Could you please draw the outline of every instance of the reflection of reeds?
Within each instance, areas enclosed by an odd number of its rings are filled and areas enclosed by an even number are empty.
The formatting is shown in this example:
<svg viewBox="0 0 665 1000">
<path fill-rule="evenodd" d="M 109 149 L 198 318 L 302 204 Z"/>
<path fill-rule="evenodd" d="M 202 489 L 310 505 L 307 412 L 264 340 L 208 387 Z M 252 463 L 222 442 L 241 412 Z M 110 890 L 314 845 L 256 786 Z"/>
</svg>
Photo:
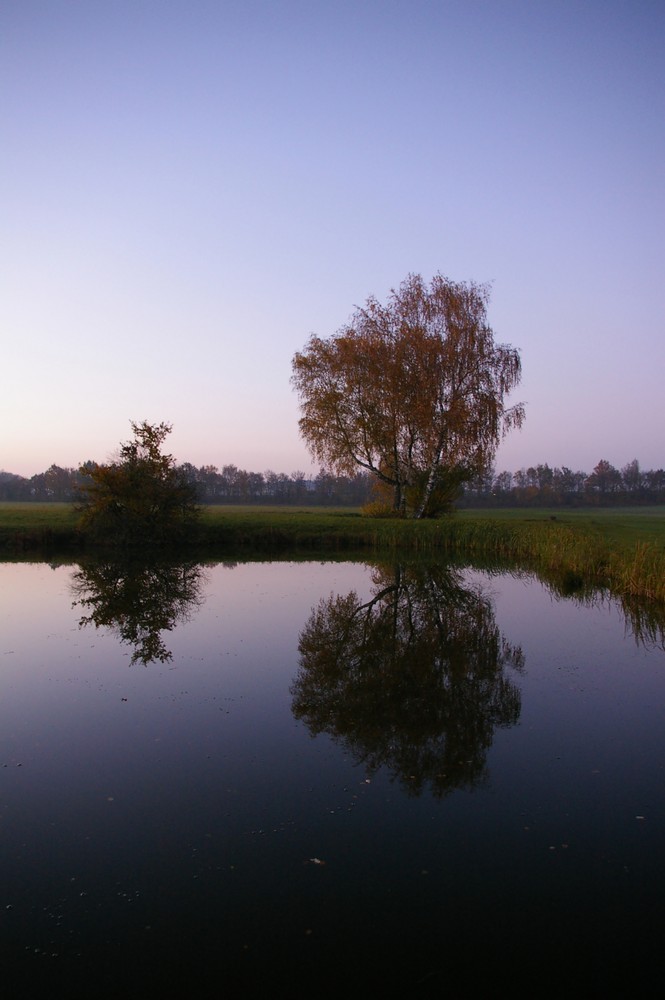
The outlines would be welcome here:
<svg viewBox="0 0 665 1000">
<path fill-rule="evenodd" d="M 568 577 L 540 571 L 533 574 L 547 586 L 551 594 L 557 599 L 570 600 L 589 608 L 601 606 L 615 606 L 623 617 L 627 631 L 631 634 L 637 645 L 649 648 L 659 648 L 665 651 L 665 608 L 662 602 L 650 600 L 633 594 L 612 592 L 608 587 L 596 587 L 583 583 L 570 587 Z M 517 571 L 516 576 L 527 576 L 530 574 Z"/>
<path fill-rule="evenodd" d="M 661 604 L 655 605 L 640 599 L 625 597 L 619 601 L 628 627 L 638 646 L 644 646 L 648 648 L 660 647 L 665 653 L 665 620 Z"/>
</svg>

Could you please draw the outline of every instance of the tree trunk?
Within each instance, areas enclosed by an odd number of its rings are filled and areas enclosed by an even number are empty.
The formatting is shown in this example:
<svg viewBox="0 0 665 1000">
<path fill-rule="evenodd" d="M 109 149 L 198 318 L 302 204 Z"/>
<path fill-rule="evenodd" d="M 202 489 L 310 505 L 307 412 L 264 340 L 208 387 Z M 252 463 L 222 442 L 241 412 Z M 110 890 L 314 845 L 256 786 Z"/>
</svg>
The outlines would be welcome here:
<svg viewBox="0 0 665 1000">
<path fill-rule="evenodd" d="M 423 518 L 436 481 L 437 474 L 440 466 L 441 456 L 441 451 L 440 449 L 429 472 L 425 486 L 419 503 L 414 514 L 414 518 L 419 519 Z"/>
</svg>

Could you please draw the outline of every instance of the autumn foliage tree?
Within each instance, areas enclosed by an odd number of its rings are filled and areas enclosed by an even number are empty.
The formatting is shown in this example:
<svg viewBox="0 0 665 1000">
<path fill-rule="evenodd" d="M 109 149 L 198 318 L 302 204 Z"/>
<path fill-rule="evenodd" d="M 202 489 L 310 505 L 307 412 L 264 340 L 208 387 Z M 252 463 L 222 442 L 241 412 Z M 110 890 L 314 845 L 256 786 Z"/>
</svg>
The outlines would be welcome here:
<svg viewBox="0 0 665 1000">
<path fill-rule="evenodd" d="M 162 444 L 172 428 L 166 422 L 154 425 L 145 421 L 131 424 L 134 435 L 132 440 L 121 445 L 117 459 L 107 464 L 87 463 L 79 469 L 84 479 L 80 492 L 81 527 L 90 534 L 102 540 L 122 545 L 164 544 L 178 542 L 189 536 L 199 516 L 196 487 L 176 465 L 173 456 L 162 453 Z"/>
<path fill-rule="evenodd" d="M 517 349 L 496 343 L 487 321 L 488 288 L 471 282 L 454 282 L 437 274 L 428 287 L 419 275 L 411 274 L 383 305 L 371 296 L 363 307 L 355 310 L 348 324 L 327 340 L 313 335 L 303 351 L 294 355 L 292 382 L 299 396 L 301 410 L 300 431 L 313 456 L 341 474 L 350 474 L 359 467 L 369 470 L 391 495 L 393 512 L 414 517 L 435 516 L 449 505 L 462 483 L 470 480 L 491 463 L 502 436 L 511 428 L 521 426 L 525 413 L 521 403 L 507 408 L 504 400 L 520 381 L 521 365 Z"/>
</svg>

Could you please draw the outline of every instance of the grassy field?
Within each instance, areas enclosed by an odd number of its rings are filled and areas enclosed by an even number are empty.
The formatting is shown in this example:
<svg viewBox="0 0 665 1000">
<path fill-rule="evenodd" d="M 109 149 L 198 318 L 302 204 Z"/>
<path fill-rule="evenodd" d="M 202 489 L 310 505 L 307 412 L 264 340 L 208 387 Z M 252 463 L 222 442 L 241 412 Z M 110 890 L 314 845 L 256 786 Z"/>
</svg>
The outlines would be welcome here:
<svg viewBox="0 0 665 1000">
<path fill-rule="evenodd" d="M 484 510 L 468 510 L 461 513 L 461 517 L 472 519 L 491 519 L 500 523 L 509 522 L 531 523 L 546 520 L 552 520 L 576 530 L 582 530 L 608 542 L 617 550 L 632 548 L 638 543 L 653 543 L 665 545 L 665 506 L 653 507 L 627 507 L 574 509 L 562 512 L 561 508 L 534 510 L 519 508 Z"/>
<path fill-rule="evenodd" d="M 203 510 L 201 546 L 209 551 L 275 552 L 299 549 L 342 553 L 365 550 L 435 554 L 443 552 L 490 561 L 505 561 L 546 575 L 565 590 L 587 585 L 607 587 L 619 595 L 645 597 L 665 602 L 665 507 L 584 509 L 567 511 L 523 509 L 469 510 L 441 520 L 420 522 L 365 518 L 357 511 L 346 508 L 215 506 Z M 30 547 L 81 548 L 85 541 L 76 531 L 77 516 L 70 504 L 0 503 L 0 546 L 7 554 Z"/>
<path fill-rule="evenodd" d="M 78 517 L 72 505 L 67 503 L 58 503 L 0 502 L 0 546 L 4 549 L 12 547 L 20 547 L 23 541 L 27 544 L 54 543 L 60 540 L 72 539 L 75 532 Z"/>
</svg>

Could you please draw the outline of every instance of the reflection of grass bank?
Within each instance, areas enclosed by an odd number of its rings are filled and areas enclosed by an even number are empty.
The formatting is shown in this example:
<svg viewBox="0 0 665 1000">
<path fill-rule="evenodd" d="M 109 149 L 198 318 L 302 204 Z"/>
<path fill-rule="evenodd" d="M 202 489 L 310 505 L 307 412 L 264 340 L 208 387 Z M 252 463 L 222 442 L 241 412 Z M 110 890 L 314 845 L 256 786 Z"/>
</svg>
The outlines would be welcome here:
<svg viewBox="0 0 665 1000">
<path fill-rule="evenodd" d="M 665 602 L 665 508 L 618 508 L 568 512 L 523 510 L 465 511 L 454 517 L 420 522 L 366 518 L 348 509 L 219 506 L 205 508 L 201 523 L 201 546 L 229 551 L 276 552 L 297 549 L 316 551 L 352 552 L 356 550 L 405 551 L 430 555 L 440 551 L 484 559 L 503 559 L 556 578 L 569 590 L 586 585 L 607 586 L 617 594 L 643 596 Z M 30 547 L 84 545 L 84 540 L 76 531 L 77 517 L 70 504 L 0 504 L 0 545 L 6 551 Z"/>
</svg>

